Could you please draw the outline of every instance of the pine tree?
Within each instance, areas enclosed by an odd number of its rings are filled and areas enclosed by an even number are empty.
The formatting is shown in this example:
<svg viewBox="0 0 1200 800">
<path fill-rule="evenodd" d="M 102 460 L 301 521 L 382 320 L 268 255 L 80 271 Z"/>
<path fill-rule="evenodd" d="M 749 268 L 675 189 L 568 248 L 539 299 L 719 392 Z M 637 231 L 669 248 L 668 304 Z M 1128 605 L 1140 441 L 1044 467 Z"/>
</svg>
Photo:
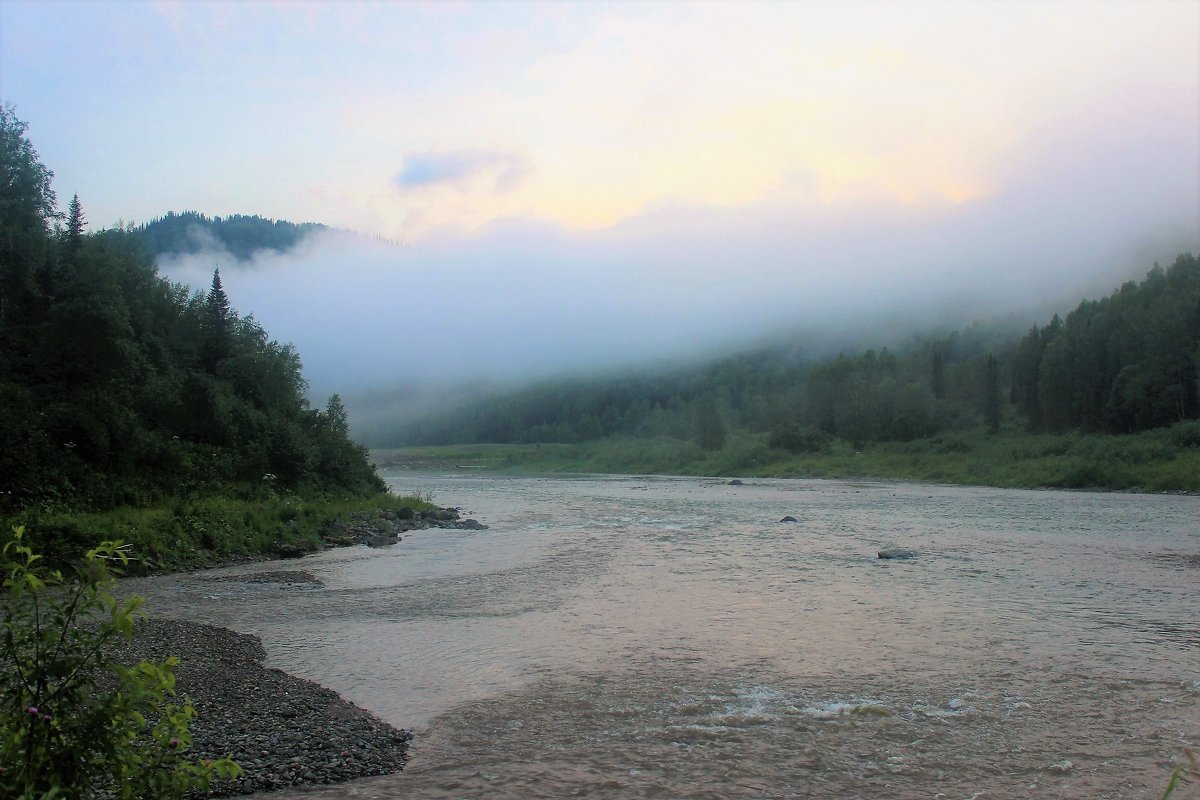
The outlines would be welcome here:
<svg viewBox="0 0 1200 800">
<path fill-rule="evenodd" d="M 205 310 L 203 322 L 203 337 L 201 353 L 202 366 L 210 372 L 215 371 L 217 365 L 229 355 L 230 345 L 230 326 L 231 312 L 228 298 L 223 289 L 218 268 L 215 267 L 211 286 L 205 300 Z"/>
<path fill-rule="evenodd" d="M 69 255 L 73 257 L 77 254 L 81 246 L 86 220 L 77 194 L 75 193 L 69 205 L 66 231 Z"/>
</svg>

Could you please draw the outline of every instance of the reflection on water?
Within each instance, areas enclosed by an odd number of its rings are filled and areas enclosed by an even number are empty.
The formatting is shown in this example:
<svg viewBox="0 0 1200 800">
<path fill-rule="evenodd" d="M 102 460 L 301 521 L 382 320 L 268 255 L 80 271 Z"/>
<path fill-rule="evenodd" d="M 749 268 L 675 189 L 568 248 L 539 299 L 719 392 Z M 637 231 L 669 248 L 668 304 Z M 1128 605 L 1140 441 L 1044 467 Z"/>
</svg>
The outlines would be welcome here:
<svg viewBox="0 0 1200 800">
<path fill-rule="evenodd" d="M 271 664 L 329 686 L 395 724 L 418 730 L 416 753 L 408 773 L 280 797 L 691 797 L 964 796 L 1158 797 L 1182 748 L 1200 743 L 1200 574 L 1189 560 L 1200 551 L 1198 498 L 771 480 L 736 486 L 699 479 L 596 478 L 546 479 L 401 474 L 392 481 L 401 491 L 428 491 L 491 525 L 488 531 L 419 531 L 392 549 L 341 549 L 304 560 L 321 587 L 209 580 L 262 570 L 256 565 L 137 582 L 152 609 L 261 635 Z M 918 551 L 913 561 L 879 561 L 876 551 L 894 545 Z"/>
</svg>

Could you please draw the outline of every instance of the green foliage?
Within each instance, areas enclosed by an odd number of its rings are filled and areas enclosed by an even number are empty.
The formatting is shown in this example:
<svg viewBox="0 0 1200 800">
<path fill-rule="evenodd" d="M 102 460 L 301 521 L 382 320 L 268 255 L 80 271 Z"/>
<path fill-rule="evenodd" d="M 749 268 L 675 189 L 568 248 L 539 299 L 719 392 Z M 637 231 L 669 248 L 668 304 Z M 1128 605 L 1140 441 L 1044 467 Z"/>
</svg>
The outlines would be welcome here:
<svg viewBox="0 0 1200 800">
<path fill-rule="evenodd" d="M 235 493 L 271 474 L 278 489 L 301 493 L 340 493 L 367 497 L 385 489 L 360 447 L 350 440 L 343 407 L 333 416 L 309 406 L 300 358 L 292 347 L 272 340 L 255 321 L 234 311 L 216 272 L 209 293 L 196 295 L 159 277 L 138 233 L 124 229 L 85 234 L 82 205 L 73 198 L 65 230 L 49 224 L 56 219 L 48 172 L 24 137 L 25 128 L 6 108 L 0 114 L 0 160 L 6 185 L 0 199 L 0 420 L 0 515 L 43 509 L 79 511 L 146 505 L 177 495 Z"/>
<path fill-rule="evenodd" d="M 721 450 L 720 429 L 729 437 L 735 433 L 756 434 L 803 429 L 861 444 L 873 441 L 912 441 L 946 430 L 968 429 L 987 421 L 998 423 L 1007 416 L 1007 405 L 999 390 L 1009 334 L 975 325 L 964 331 L 919 341 L 899 355 L 885 349 L 819 362 L 804 353 L 802 347 L 786 345 L 730 356 L 702 366 L 687 366 L 653 372 L 545 382 L 513 393 L 472 401 L 404 426 L 372 432 L 375 445 L 461 443 L 583 443 L 609 438 L 693 438 L 705 450 Z M 789 449 L 786 433 L 775 445 Z M 931 381 L 930 360 L 938 366 Z"/>
<path fill-rule="evenodd" d="M 146 507 L 123 507 L 102 511 L 28 510 L 11 520 L 30 529 L 29 542 L 52 564 L 66 564 L 100 540 L 124 540 L 137 556 L 129 560 L 126 569 L 139 574 L 171 571 L 270 555 L 282 544 L 293 545 L 310 552 L 321 548 L 322 535 L 328 532 L 336 519 L 357 512 L 411 508 L 420 512 L 432 506 L 422 498 L 384 493 L 372 496 L 327 496 L 280 494 L 267 482 L 260 485 L 255 495 L 193 495 Z"/>
<path fill-rule="evenodd" d="M 791 452 L 770 445 L 771 435 L 734 431 L 721 451 L 704 452 L 691 439 L 620 437 L 572 445 L 463 446 L 408 448 L 380 454 L 389 465 L 423 467 L 433 464 L 466 464 L 486 468 L 538 472 L 598 472 L 724 476 L 731 475 L 825 478 L 874 478 L 1011 487 L 1049 487 L 1141 491 L 1200 492 L 1200 448 L 1177 448 L 1174 427 L 1125 436 L 1069 434 L 1057 435 L 1031 434 L 1009 427 L 994 435 L 980 427 L 912 441 L 870 443 L 861 448 L 840 438 L 826 438 L 819 450 Z"/>
<path fill-rule="evenodd" d="M 696 442 L 701 449 L 707 451 L 716 451 L 724 447 L 726 439 L 726 429 L 714 399 L 709 397 L 704 399 L 698 404 L 696 426 Z"/>
<path fill-rule="evenodd" d="M 1200 261 L 1185 253 L 1167 270 L 1155 268 L 1140 285 L 1129 283 L 1104 301 L 1083 303 L 1064 320 L 1057 316 L 1022 338 L 1005 327 L 975 325 L 949 334 L 916 338 L 894 352 L 885 348 L 819 360 L 798 344 L 781 344 L 700 364 L 629 375 L 550 381 L 503 395 L 479 399 L 408 424 L 375 429 L 371 438 L 376 446 L 451 444 L 583 444 L 606 441 L 692 439 L 704 452 L 723 450 L 725 438 L 770 433 L 770 446 L 797 454 L 817 452 L 818 437 L 842 439 L 855 451 L 889 442 L 917 442 L 939 436 L 984 430 L 1000 438 L 1006 424 L 1022 415 L 1033 432 L 1059 434 L 1070 432 L 1125 434 L 1200 420 Z M 1138 482 L 1117 464 L 1087 463 L 1085 454 L 1073 465 L 1037 481 L 1069 486 L 1124 485 Z M 1197 446 L 1200 433 L 1177 427 L 1175 448 Z"/>
<path fill-rule="evenodd" d="M 174 702 L 174 658 L 127 667 L 112 661 L 109 648 L 117 637 L 131 638 L 140 598 L 118 601 L 111 593 L 115 581 L 110 565 L 125 565 L 128 555 L 119 542 L 106 542 L 88 551 L 70 579 L 38 562 L 42 560 L 24 541 L 24 529 L 15 527 L 0 553 L 4 578 L 2 698 L 0 708 L 0 795 L 25 800 L 92 798 L 178 798 L 190 790 L 206 791 L 212 779 L 236 777 L 241 769 L 228 758 L 202 762 L 188 761 L 190 704 Z"/>
<path fill-rule="evenodd" d="M 26 124 L 17 118 L 11 106 L 1 105 L 0 110 L 0 324 L 21 325 L 34 310 L 38 274 L 47 264 L 49 259 L 48 236 L 51 222 L 55 217 L 55 195 L 51 187 L 53 173 L 40 162 L 36 151 L 26 137 Z M 0 359 L 4 358 L 7 343 L 0 338 Z"/>
<path fill-rule="evenodd" d="M 771 447 L 785 450 L 792 453 L 815 453 L 823 449 L 827 444 L 827 438 L 817 430 L 790 421 L 778 424 L 771 432 L 769 442 Z"/>
<path fill-rule="evenodd" d="M 204 369 L 213 374 L 219 365 L 231 355 L 233 345 L 230 328 L 232 314 L 229 301 L 221 282 L 219 269 L 214 269 L 211 287 L 205 298 L 204 310 L 201 322 L 201 362 Z"/>
<path fill-rule="evenodd" d="M 1055 316 L 1047 326 L 1032 329 L 1017 347 L 1012 373 L 1012 397 L 1018 409 L 1025 414 L 1033 430 L 1055 432 L 1073 429 L 1126 434 L 1200 418 L 1200 261 L 1194 256 L 1182 253 L 1166 271 L 1156 265 L 1139 285 L 1129 282 L 1103 300 L 1083 302 L 1063 320 Z"/>
</svg>

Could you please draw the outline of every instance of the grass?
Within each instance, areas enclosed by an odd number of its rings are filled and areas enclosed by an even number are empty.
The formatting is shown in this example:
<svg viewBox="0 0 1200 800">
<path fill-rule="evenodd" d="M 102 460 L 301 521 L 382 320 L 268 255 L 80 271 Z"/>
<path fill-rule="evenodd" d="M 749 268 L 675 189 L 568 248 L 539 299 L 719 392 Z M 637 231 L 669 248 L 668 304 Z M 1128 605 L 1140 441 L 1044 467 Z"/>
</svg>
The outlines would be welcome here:
<svg viewBox="0 0 1200 800">
<path fill-rule="evenodd" d="M 312 550 L 320 548 L 321 536 L 336 519 L 357 512 L 396 510 L 406 507 L 422 510 L 432 507 L 427 498 L 384 494 L 367 497 L 298 497 L 268 493 L 252 499 L 216 495 L 184 498 L 151 507 L 122 507 L 102 512 L 79 512 L 58 510 L 28 511 L 4 522 L 8 525 L 25 525 L 33 548 L 53 562 L 67 562 L 103 540 L 120 540 L 130 545 L 131 560 L 129 572 L 135 574 L 174 571 L 269 556 L 282 543 Z"/>
<path fill-rule="evenodd" d="M 1194 422 L 1175 427 L 1125 436 L 1071 434 L 1042 436 L 1009 429 L 993 436 L 981 430 L 959 432 L 908 442 L 868 443 L 857 448 L 839 439 L 827 443 L 817 452 L 795 454 L 768 446 L 766 434 L 735 433 L 721 450 L 706 453 L 692 442 L 668 437 L 609 439 L 580 444 L 492 445 L 408 448 L 372 453 L 380 466 L 419 469 L 461 468 L 529 472 L 567 472 L 720 476 L 763 476 L 850 479 L 870 478 L 1005 487 L 1041 487 L 1168 492 L 1200 492 L 1200 437 Z"/>
</svg>

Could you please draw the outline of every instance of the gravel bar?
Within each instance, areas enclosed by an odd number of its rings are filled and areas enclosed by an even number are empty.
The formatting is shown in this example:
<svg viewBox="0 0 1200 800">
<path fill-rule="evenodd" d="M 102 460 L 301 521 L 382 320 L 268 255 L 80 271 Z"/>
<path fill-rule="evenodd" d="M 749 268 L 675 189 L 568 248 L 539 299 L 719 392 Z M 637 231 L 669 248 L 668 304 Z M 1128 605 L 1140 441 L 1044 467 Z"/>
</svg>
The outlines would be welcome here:
<svg viewBox="0 0 1200 800">
<path fill-rule="evenodd" d="M 265 653 L 259 638 L 214 626 L 173 619 L 156 618 L 138 620 L 133 641 L 121 644 L 116 660 L 129 664 L 142 660 L 161 661 L 172 655 L 181 659 L 175 671 L 177 695 L 188 697 L 198 713 L 189 726 L 193 737 L 192 757 L 213 758 L 229 755 L 244 769 L 240 779 L 215 786 L 213 796 L 230 796 L 299 785 L 338 783 L 356 778 L 399 772 L 404 768 L 411 733 L 391 726 L 326 688 L 262 664 Z"/>
</svg>

